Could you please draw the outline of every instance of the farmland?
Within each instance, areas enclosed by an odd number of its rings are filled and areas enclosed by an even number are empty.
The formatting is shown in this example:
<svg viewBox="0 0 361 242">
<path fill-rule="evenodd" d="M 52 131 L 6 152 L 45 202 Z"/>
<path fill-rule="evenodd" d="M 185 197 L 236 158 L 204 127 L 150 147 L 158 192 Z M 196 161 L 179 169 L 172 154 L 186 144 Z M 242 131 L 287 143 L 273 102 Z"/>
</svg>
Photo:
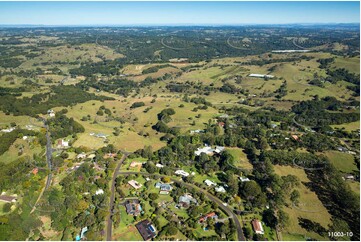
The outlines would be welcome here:
<svg viewBox="0 0 361 242">
<path fill-rule="evenodd" d="M 5 28 L 0 33 L 0 91 L 0 149 L 0 193 L 14 197 L 9 204 L 0 203 L 0 239 L 21 240 L 97 240 L 139 241 L 144 239 L 135 225 L 149 222 L 155 232 L 148 234 L 155 240 L 247 240 L 252 241 L 273 240 L 334 240 L 327 231 L 352 231 L 356 240 L 360 238 L 359 217 L 359 97 L 359 31 L 355 26 L 316 26 L 307 27 L 195 27 L 133 27 Z M 311 51 L 280 53 L 273 50 L 301 49 L 296 45 L 304 45 Z M 264 229 L 264 234 L 258 233 L 253 225 L 259 221 Z"/>
</svg>

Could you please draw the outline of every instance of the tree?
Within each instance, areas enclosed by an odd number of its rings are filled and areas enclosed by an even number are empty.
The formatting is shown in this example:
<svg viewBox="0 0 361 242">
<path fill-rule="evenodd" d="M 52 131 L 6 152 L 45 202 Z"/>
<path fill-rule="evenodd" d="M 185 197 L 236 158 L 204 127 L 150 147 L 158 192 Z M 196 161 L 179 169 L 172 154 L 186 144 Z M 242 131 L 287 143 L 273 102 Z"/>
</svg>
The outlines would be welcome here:
<svg viewBox="0 0 361 242">
<path fill-rule="evenodd" d="M 11 203 L 5 203 L 3 206 L 3 212 L 6 213 L 10 212 L 11 210 Z"/>
<path fill-rule="evenodd" d="M 149 195 L 149 199 L 153 200 L 153 201 L 159 198 L 159 195 L 156 193 L 150 193 Z"/>
<path fill-rule="evenodd" d="M 285 228 L 289 221 L 289 217 L 287 213 L 282 210 L 278 210 L 277 213 L 278 219 L 278 223 L 281 229 Z"/>
<path fill-rule="evenodd" d="M 300 196 L 300 192 L 299 194 L 298 190 L 293 190 L 290 195 L 290 200 L 291 200 L 293 204 L 298 205 Z"/>
<path fill-rule="evenodd" d="M 277 217 L 275 215 L 273 210 L 269 209 L 268 209 L 264 211 L 262 215 L 262 219 L 265 223 L 268 226 L 272 228 L 276 228 L 276 226 L 278 223 Z"/>
<path fill-rule="evenodd" d="M 171 182 L 171 178 L 169 177 L 163 177 L 162 180 L 164 183 L 170 183 Z"/>
</svg>

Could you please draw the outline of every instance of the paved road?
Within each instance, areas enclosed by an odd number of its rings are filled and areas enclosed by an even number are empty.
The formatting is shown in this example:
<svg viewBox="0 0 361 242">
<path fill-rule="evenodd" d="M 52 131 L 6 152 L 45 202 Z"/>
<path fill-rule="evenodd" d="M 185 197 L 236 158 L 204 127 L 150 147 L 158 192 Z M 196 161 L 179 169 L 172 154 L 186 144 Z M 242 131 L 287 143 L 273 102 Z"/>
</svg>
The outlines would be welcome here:
<svg viewBox="0 0 361 242">
<path fill-rule="evenodd" d="M 117 177 L 119 173 L 119 170 L 122 164 L 129 154 L 127 153 L 125 153 L 120 160 L 115 169 L 113 174 L 111 187 L 111 191 L 109 207 L 108 213 L 109 212 L 107 220 L 107 224 L 106 239 L 107 241 L 111 241 L 112 235 L 112 211 L 114 206 L 115 192 L 115 180 Z"/>
<path fill-rule="evenodd" d="M 192 184 L 186 183 L 184 181 L 173 178 L 171 178 L 172 181 L 181 184 L 186 187 L 191 189 L 192 188 L 193 188 L 205 194 L 211 201 L 216 202 L 221 209 L 227 213 L 230 218 L 232 218 L 235 224 L 237 232 L 237 240 L 240 241 L 244 241 L 246 240 L 244 236 L 241 224 L 236 214 L 229 207 L 225 206 L 221 200 L 204 190 Z M 144 172 L 130 172 L 126 171 L 128 172 L 118 172 L 119 175 L 127 175 L 138 174 L 147 176 L 154 175 L 159 178 L 165 177 L 169 177 L 168 176 L 157 174 L 151 174 Z"/>
<path fill-rule="evenodd" d="M 51 163 L 52 155 L 52 145 L 50 133 L 49 128 L 49 126 L 45 124 L 45 119 L 44 121 L 44 125 L 46 129 L 46 137 L 47 141 L 46 148 L 46 158 L 48 166 L 49 172 L 48 177 L 47 175 L 47 180 L 45 189 L 49 188 L 50 184 L 51 186 L 52 174 L 52 161 Z"/>
</svg>

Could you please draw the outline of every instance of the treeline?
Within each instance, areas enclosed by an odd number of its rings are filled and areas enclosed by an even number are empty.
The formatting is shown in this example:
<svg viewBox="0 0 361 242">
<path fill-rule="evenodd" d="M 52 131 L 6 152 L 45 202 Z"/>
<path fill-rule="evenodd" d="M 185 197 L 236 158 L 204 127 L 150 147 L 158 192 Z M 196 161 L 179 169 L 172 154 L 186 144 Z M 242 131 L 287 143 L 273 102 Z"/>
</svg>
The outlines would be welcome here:
<svg viewBox="0 0 361 242">
<path fill-rule="evenodd" d="M 347 123 L 352 122 L 359 120 L 359 113 L 348 113 L 336 112 L 345 105 L 333 97 L 325 97 L 319 100 L 318 98 L 314 99 L 315 100 L 302 101 L 292 107 L 292 111 L 297 114 L 296 120 L 301 123 L 307 125 L 316 127 L 320 127 L 328 125 L 337 124 Z"/>
<path fill-rule="evenodd" d="M 52 87 L 51 92 L 45 93 L 36 94 L 31 97 L 24 97 L 20 100 L 12 95 L 7 95 L 3 96 L 0 100 L 0 109 L 7 114 L 22 115 L 26 115 L 34 117 L 40 113 L 42 114 L 46 114 L 48 110 L 54 107 L 61 106 L 67 106 L 74 105 L 78 103 L 82 103 L 91 100 L 110 100 L 114 98 L 99 96 L 89 93 L 81 89 L 74 86 L 68 85 L 70 86 L 60 86 Z"/>
<path fill-rule="evenodd" d="M 148 74 L 158 72 L 158 70 L 159 70 L 163 68 L 169 67 L 173 67 L 173 66 L 169 64 L 164 64 L 166 65 L 161 65 L 153 66 L 143 70 L 142 73 L 143 74 Z"/>
<path fill-rule="evenodd" d="M 314 58 L 314 57 L 302 55 L 302 56 L 297 57 L 283 58 L 276 59 L 260 60 L 253 60 L 245 62 L 239 61 L 235 61 L 235 63 L 239 63 L 243 65 L 256 65 L 261 66 L 274 63 L 288 62 L 292 62 L 302 60 L 306 60 L 308 61 Z"/>
<path fill-rule="evenodd" d="M 89 77 L 93 76 L 95 74 L 100 74 L 109 76 L 113 76 L 119 74 L 119 70 L 123 67 L 123 63 L 116 61 L 104 60 L 106 61 L 99 62 L 82 64 L 79 68 L 70 69 L 69 72 L 72 76 L 80 76 L 78 75 Z"/>
</svg>

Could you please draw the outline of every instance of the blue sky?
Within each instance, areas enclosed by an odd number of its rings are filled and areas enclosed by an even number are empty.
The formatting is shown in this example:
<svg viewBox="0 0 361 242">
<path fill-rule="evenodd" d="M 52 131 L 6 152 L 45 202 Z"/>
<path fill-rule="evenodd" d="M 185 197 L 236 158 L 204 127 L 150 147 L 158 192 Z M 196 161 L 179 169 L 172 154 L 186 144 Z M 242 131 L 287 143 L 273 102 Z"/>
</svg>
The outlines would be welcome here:
<svg viewBox="0 0 361 242">
<path fill-rule="evenodd" d="M 360 3 L 358 2 L 0 2 L 0 24 L 33 24 L 56 25 L 161 25 L 186 24 L 274 24 L 297 23 L 359 23 L 360 17 Z"/>
</svg>

